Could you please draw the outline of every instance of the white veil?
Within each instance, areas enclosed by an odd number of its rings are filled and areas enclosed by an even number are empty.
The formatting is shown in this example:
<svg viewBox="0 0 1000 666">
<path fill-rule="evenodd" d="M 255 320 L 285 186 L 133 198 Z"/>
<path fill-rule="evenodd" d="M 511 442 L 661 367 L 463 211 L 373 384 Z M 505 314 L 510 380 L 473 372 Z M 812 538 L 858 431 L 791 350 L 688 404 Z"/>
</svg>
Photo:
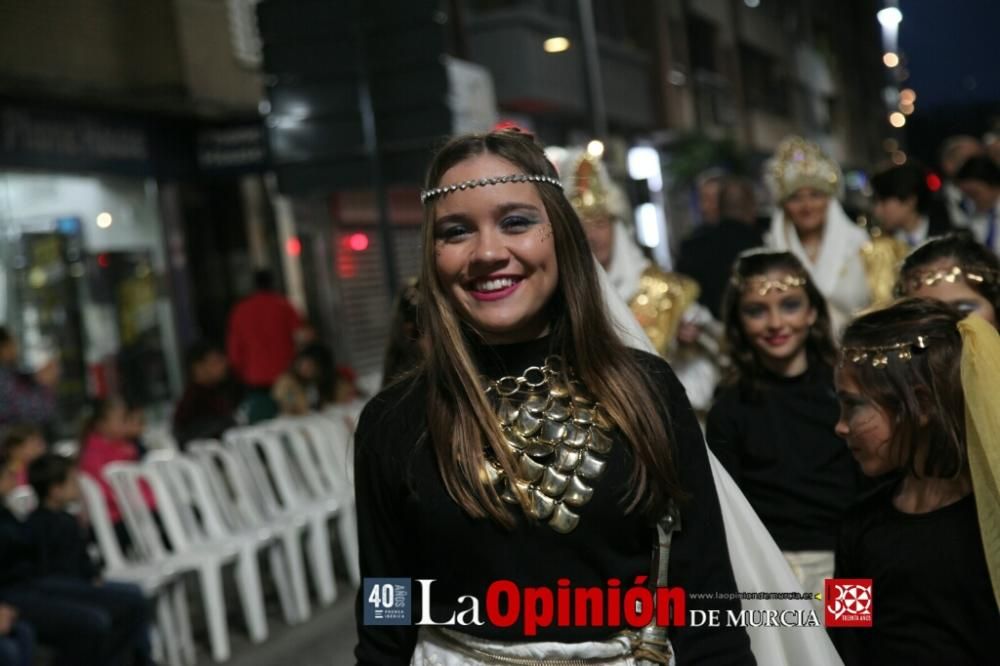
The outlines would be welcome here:
<svg viewBox="0 0 1000 666">
<path fill-rule="evenodd" d="M 800 592 L 800 585 L 774 541 L 732 478 L 709 449 L 708 454 L 723 516 L 730 559 L 739 592 Z M 753 652 L 760 666 L 844 666 L 824 627 L 747 627 Z M 628 346 L 655 354 L 655 349 L 627 306 L 613 289 L 604 270 L 595 260 L 606 306 L 621 338 Z M 803 616 L 816 609 L 811 600 L 772 599 L 768 600 L 742 600 L 744 610 L 801 611 Z"/>
</svg>

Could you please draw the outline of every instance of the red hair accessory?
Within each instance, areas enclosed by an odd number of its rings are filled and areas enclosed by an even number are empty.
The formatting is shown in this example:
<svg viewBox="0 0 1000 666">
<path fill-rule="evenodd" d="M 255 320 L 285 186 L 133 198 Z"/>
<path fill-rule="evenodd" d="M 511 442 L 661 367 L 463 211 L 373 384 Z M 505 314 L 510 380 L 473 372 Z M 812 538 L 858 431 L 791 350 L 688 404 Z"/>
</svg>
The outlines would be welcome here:
<svg viewBox="0 0 1000 666">
<path fill-rule="evenodd" d="M 491 128 L 491 132 L 499 132 L 508 131 L 520 133 L 532 138 L 534 138 L 534 134 L 526 129 L 520 126 L 516 122 L 509 120 L 504 120 L 497 123 Z"/>
</svg>

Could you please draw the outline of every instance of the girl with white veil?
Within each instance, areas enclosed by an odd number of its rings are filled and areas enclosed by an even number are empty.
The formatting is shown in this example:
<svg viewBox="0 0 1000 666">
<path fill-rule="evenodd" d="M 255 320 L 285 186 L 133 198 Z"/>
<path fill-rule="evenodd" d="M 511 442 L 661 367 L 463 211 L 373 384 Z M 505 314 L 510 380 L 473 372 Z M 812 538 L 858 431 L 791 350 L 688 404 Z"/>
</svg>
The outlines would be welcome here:
<svg viewBox="0 0 1000 666">
<path fill-rule="evenodd" d="M 840 331 L 854 314 L 872 303 L 889 299 L 894 285 L 896 264 L 906 255 L 906 247 L 889 237 L 869 238 L 868 233 L 849 218 L 837 198 L 842 186 L 842 175 L 839 165 L 823 153 L 819 146 L 800 137 L 792 136 L 782 140 L 768 166 L 766 176 L 777 204 L 765 242 L 772 249 L 791 252 L 802 262 L 829 304 L 834 332 Z"/>
</svg>

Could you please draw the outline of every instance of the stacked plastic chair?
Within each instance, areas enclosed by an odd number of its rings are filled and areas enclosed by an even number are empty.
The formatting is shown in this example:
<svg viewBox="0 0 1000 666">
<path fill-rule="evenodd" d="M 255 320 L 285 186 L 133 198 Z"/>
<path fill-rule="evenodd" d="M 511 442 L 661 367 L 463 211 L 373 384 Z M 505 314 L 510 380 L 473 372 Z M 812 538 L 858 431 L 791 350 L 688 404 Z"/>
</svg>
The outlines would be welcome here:
<svg viewBox="0 0 1000 666">
<path fill-rule="evenodd" d="M 84 508 L 94 531 L 104 565 L 103 578 L 137 584 L 154 603 L 155 609 L 156 630 L 154 634 L 156 651 L 163 655 L 168 666 L 193 666 L 197 661 L 191 629 L 186 592 L 181 576 L 183 572 L 168 562 L 139 561 L 127 558 L 123 553 L 111 522 L 104 496 L 97 482 L 82 472 L 79 479 Z M 143 547 L 136 543 L 137 550 Z"/>
<path fill-rule="evenodd" d="M 231 653 L 222 580 L 223 567 L 234 563 L 245 618 L 251 640 L 258 643 L 266 639 L 267 632 L 262 593 L 256 562 L 248 563 L 242 554 L 240 543 L 213 540 L 205 533 L 199 533 L 192 522 L 188 511 L 179 505 L 168 484 L 150 465 L 130 463 L 111 463 L 103 472 L 113 489 L 131 535 L 136 541 L 146 563 L 197 575 L 214 661 L 221 662 L 227 660 Z M 144 483 L 152 490 L 158 515 L 165 529 L 167 539 L 163 538 L 153 512 L 145 501 L 142 490 Z"/>
</svg>

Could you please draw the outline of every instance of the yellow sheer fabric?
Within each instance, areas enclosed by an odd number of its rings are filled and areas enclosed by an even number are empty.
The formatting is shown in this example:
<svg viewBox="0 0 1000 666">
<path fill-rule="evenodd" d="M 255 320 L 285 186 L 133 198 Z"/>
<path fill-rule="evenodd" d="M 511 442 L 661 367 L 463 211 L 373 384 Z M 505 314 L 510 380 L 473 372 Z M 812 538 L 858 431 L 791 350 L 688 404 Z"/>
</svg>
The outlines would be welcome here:
<svg viewBox="0 0 1000 666">
<path fill-rule="evenodd" d="M 969 462 L 982 539 L 995 597 L 1000 607 L 1000 406 L 997 401 L 1000 394 L 1000 335 L 989 323 L 974 314 L 958 324 L 963 340 L 961 375 L 966 404 L 967 444 Z"/>
</svg>

